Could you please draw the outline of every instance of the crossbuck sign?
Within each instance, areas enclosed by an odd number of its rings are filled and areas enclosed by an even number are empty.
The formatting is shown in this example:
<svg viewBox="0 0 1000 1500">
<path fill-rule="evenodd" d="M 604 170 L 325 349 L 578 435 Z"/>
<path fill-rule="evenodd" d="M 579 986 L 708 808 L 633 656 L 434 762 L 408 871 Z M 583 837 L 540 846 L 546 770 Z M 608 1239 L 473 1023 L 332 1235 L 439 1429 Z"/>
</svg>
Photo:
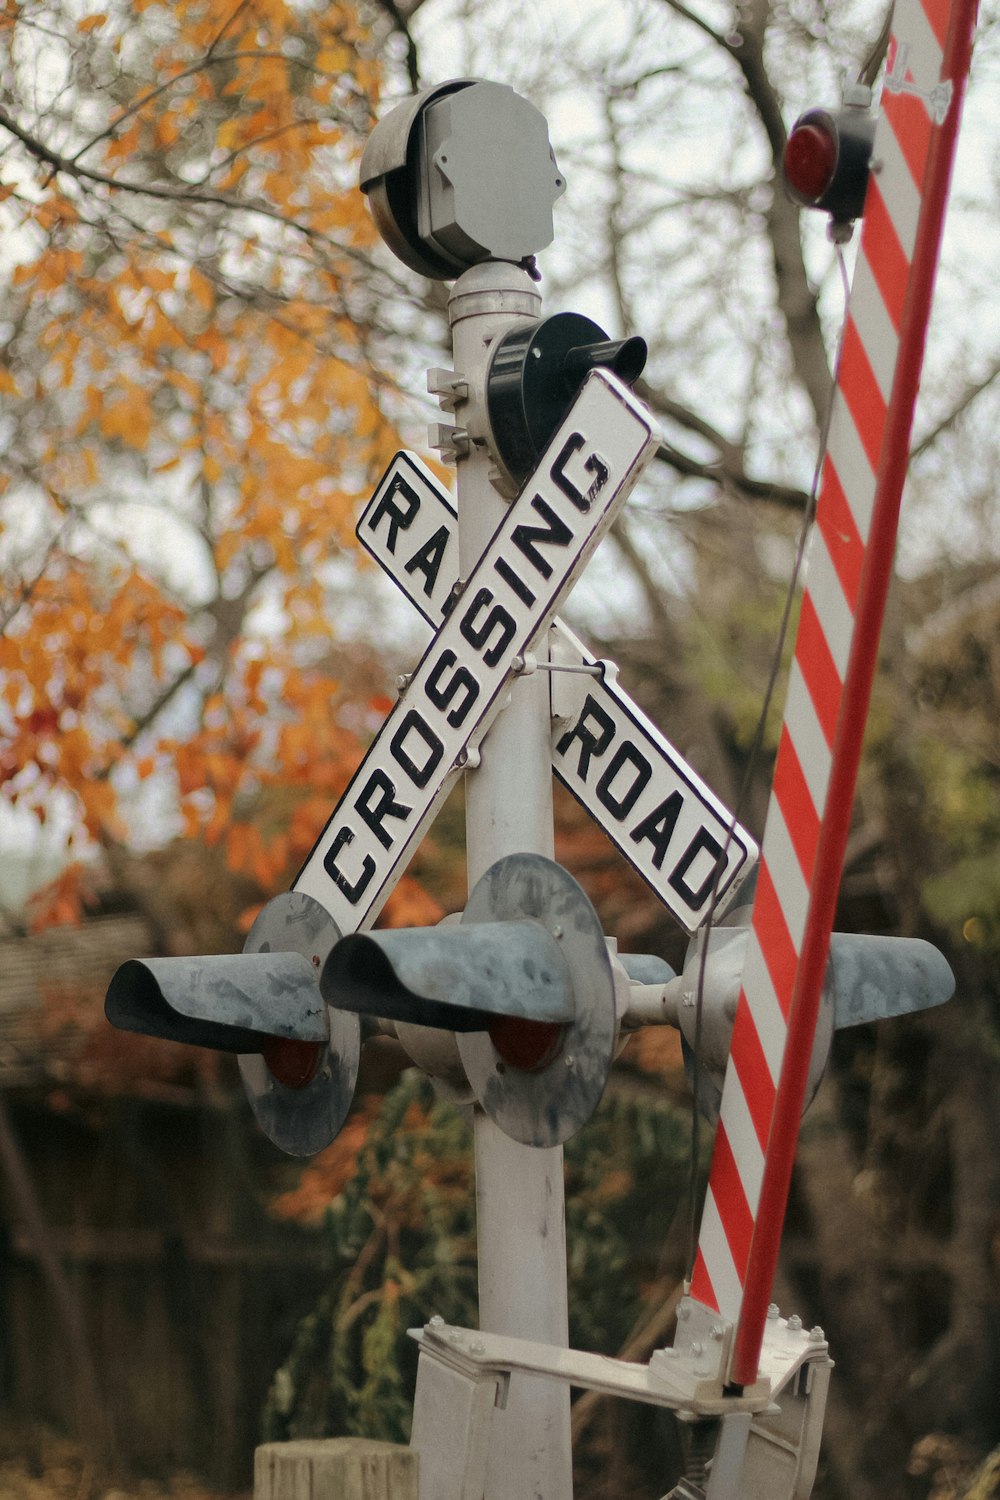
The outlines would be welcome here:
<svg viewBox="0 0 1000 1500">
<path fill-rule="evenodd" d="M 717 894 L 723 894 L 756 857 L 757 845 L 618 683 L 614 664 L 596 659 L 558 617 L 551 625 L 552 685 L 552 756 L 555 775 L 590 813 L 684 929 L 692 934 L 707 914 L 718 874 Z M 400 453 L 394 459 L 359 519 L 358 539 L 431 625 L 439 625 L 458 576 L 457 516 L 447 491 L 416 455 Z"/>
<path fill-rule="evenodd" d="M 369 750 L 292 887 L 315 898 L 345 933 L 365 929 L 373 922 L 450 787 L 502 705 L 504 687 L 538 641 L 657 448 L 648 413 L 615 376 L 597 370 L 592 373 L 521 494 L 511 506 Z"/>
</svg>

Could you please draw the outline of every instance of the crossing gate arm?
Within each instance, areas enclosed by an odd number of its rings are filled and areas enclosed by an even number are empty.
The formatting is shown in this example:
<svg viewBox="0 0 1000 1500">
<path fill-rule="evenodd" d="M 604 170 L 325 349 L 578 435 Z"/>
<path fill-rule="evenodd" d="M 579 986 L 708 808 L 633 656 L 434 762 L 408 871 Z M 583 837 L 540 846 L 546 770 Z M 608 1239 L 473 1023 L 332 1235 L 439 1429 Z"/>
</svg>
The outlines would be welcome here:
<svg viewBox="0 0 1000 1500">
<path fill-rule="evenodd" d="M 752 1387 L 757 1374 L 786 1205 L 890 577 L 914 410 L 977 9 L 976 0 L 896 0 L 885 84 L 834 404 L 784 719 L 763 842 L 748 950 L 691 1288 L 694 1299 L 736 1326 L 728 1375 L 731 1387 Z"/>
</svg>

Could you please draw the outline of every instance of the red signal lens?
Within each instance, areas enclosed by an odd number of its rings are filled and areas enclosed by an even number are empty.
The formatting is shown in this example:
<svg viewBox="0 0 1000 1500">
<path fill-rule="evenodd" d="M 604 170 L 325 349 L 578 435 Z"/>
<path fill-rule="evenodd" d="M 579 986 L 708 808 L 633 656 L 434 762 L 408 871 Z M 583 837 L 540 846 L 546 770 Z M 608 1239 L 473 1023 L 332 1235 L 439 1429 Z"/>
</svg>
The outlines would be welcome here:
<svg viewBox="0 0 1000 1500">
<path fill-rule="evenodd" d="M 324 1043 L 304 1042 L 286 1038 L 268 1037 L 260 1051 L 271 1074 L 287 1088 L 298 1090 L 307 1087 L 315 1076 L 326 1048 Z"/>
<path fill-rule="evenodd" d="M 546 1067 L 558 1056 L 566 1028 L 560 1024 L 507 1016 L 496 1016 L 487 1028 L 493 1045 L 506 1064 L 520 1071 L 537 1072 Z"/>
<path fill-rule="evenodd" d="M 806 202 L 815 202 L 821 198 L 832 182 L 838 161 L 838 143 L 835 133 L 815 122 L 798 125 L 791 133 L 786 144 L 783 162 L 785 179 L 794 195 Z"/>
</svg>

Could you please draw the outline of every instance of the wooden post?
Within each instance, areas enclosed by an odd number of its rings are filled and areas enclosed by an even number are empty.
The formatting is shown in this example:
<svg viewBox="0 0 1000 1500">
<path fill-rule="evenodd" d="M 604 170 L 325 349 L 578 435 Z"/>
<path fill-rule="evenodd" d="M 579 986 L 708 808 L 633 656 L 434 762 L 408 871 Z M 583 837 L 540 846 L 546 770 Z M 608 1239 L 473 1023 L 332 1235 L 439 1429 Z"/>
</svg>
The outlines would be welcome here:
<svg viewBox="0 0 1000 1500">
<path fill-rule="evenodd" d="M 418 1455 L 404 1445 L 350 1437 L 345 1438 L 302 1440 L 264 1444 L 256 1449 L 254 1471 L 254 1500 L 418 1500 Z"/>
</svg>

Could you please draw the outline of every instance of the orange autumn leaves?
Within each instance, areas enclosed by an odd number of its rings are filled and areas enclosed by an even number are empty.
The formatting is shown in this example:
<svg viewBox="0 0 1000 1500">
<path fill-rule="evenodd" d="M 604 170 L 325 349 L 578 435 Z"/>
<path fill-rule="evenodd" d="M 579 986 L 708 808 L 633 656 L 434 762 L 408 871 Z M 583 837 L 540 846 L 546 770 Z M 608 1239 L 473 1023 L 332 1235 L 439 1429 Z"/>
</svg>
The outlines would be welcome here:
<svg viewBox="0 0 1000 1500">
<path fill-rule="evenodd" d="M 0 749 L 0 781 L 7 796 L 44 818 L 53 790 L 73 788 L 82 825 L 93 836 L 116 825 L 115 798 L 109 777 L 127 750 L 135 722 L 121 710 L 132 682 L 139 676 L 155 680 L 163 677 L 168 646 L 173 660 L 189 668 L 198 658 L 198 650 L 183 638 L 183 614 L 145 576 L 127 569 L 103 583 L 78 561 L 53 552 L 21 602 L 14 600 L 8 628 L 0 638 L 0 710 L 14 731 Z"/>
<path fill-rule="evenodd" d="M 0 60 L 16 84 L 0 118 L 0 229 L 15 262 L 0 284 L 0 413 L 7 457 L 0 469 L 0 796 L 45 816 L 56 789 L 70 805 L 76 846 L 130 839 L 135 790 L 151 777 L 174 793 L 163 827 L 222 841 L 232 866 L 267 888 L 308 849 L 358 759 L 382 681 L 345 683 L 326 570 L 353 541 L 353 513 L 398 443 L 392 394 L 380 363 L 370 223 L 355 178 L 380 86 L 378 48 L 349 4 L 309 7 L 259 0 L 220 7 L 209 0 L 117 0 L 82 18 L 72 5 L 23 3 L 0 14 Z"/>
</svg>

